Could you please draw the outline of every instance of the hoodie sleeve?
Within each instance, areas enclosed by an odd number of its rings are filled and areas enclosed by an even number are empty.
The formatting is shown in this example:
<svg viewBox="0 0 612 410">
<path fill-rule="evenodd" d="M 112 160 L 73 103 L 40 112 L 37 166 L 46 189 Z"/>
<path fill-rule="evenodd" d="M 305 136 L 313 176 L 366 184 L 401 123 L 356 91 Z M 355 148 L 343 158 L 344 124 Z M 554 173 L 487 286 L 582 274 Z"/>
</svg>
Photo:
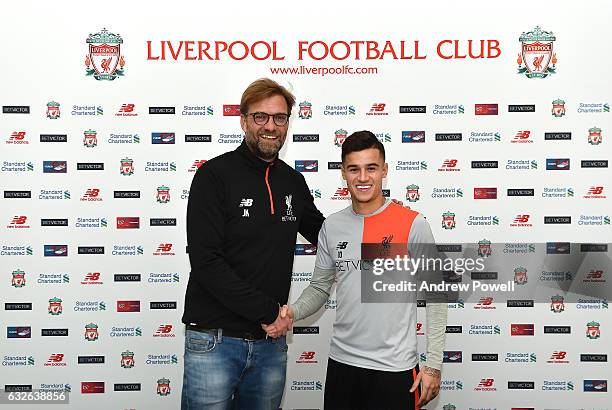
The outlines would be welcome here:
<svg viewBox="0 0 612 410">
<path fill-rule="evenodd" d="M 427 360 L 423 365 L 440 370 L 442 366 L 446 332 L 448 302 L 448 295 L 444 292 L 423 292 L 426 302 L 426 328 L 427 350 Z M 432 260 L 436 260 L 445 256 L 439 253 L 429 224 L 420 213 L 414 221 L 410 234 L 409 242 L 410 246 L 409 253 L 416 258 L 424 258 Z M 421 282 L 438 283 L 442 281 L 442 272 L 438 270 L 425 270 L 419 269 L 418 273 L 419 283 L 419 288 Z"/>
</svg>

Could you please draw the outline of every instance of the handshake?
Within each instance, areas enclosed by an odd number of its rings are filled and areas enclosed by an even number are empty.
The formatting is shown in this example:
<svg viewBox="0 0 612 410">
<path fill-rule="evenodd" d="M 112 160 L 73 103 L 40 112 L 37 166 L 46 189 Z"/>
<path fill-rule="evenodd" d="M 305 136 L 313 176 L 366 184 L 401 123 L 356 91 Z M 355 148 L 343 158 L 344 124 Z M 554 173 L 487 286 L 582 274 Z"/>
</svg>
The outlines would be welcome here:
<svg viewBox="0 0 612 410">
<path fill-rule="evenodd" d="M 292 308 L 287 305 L 285 305 L 281 307 L 280 306 L 278 315 L 275 321 L 269 325 L 261 324 L 262 329 L 267 332 L 267 337 L 278 338 L 278 337 L 286 335 L 287 331 L 292 329 L 293 324 L 294 312 Z"/>
</svg>

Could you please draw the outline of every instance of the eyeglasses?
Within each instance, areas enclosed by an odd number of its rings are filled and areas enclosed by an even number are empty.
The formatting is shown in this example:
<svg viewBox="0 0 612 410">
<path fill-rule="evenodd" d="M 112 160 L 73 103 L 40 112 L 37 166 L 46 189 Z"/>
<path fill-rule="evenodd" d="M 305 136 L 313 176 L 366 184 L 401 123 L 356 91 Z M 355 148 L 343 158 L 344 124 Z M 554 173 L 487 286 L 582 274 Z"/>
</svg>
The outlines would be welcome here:
<svg viewBox="0 0 612 410">
<path fill-rule="evenodd" d="M 256 113 L 246 114 L 253 117 L 253 121 L 258 125 L 266 125 L 271 116 L 275 125 L 280 126 L 285 126 L 288 122 L 289 114 L 282 113 L 270 114 L 263 112 L 254 112 Z"/>
</svg>

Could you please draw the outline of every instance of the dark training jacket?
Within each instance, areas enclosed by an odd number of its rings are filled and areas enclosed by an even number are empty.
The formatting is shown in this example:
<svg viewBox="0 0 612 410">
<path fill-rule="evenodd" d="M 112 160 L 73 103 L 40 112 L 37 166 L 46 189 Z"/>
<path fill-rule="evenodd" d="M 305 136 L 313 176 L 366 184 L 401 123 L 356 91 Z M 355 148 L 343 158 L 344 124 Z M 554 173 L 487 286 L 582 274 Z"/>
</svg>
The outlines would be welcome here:
<svg viewBox="0 0 612 410">
<path fill-rule="evenodd" d="M 243 142 L 237 149 L 218 156 L 204 163 L 195 174 L 190 190 L 187 213 L 187 239 L 191 270 L 186 292 L 182 322 L 210 328 L 220 328 L 262 336 L 261 323 L 270 324 L 276 319 L 280 305 L 287 303 L 292 273 L 297 232 L 315 245 L 324 217 L 315 207 L 313 198 L 303 176 L 280 159 L 268 163 L 256 157 Z"/>
</svg>

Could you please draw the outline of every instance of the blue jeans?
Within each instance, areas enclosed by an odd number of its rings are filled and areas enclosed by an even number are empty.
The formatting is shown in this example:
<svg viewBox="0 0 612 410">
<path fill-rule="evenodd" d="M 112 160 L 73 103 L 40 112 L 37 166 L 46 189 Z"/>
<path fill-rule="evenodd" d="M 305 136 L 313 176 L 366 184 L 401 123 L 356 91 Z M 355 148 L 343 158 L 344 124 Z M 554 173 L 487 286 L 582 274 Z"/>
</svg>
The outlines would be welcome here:
<svg viewBox="0 0 612 410">
<path fill-rule="evenodd" d="M 185 340 L 184 372 L 181 409 L 186 410 L 206 409 L 215 410 L 243 409 L 256 410 L 277 410 L 280 406 L 285 382 L 287 358 L 287 346 L 285 337 L 274 339 L 252 340 L 223 336 L 221 331 L 202 332 L 187 330 Z"/>
</svg>

